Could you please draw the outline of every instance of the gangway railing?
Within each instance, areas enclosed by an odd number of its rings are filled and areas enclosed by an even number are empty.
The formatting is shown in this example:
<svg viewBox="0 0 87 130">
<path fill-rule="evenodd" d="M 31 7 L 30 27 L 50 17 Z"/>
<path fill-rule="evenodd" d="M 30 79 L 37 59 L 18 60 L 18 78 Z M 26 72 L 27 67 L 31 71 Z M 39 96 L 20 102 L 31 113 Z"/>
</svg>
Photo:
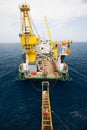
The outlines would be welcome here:
<svg viewBox="0 0 87 130">
<path fill-rule="evenodd" d="M 47 81 L 43 81 L 42 84 L 42 130 L 53 130 L 52 120 L 52 116 L 50 102 L 49 89 L 49 82 Z"/>
</svg>

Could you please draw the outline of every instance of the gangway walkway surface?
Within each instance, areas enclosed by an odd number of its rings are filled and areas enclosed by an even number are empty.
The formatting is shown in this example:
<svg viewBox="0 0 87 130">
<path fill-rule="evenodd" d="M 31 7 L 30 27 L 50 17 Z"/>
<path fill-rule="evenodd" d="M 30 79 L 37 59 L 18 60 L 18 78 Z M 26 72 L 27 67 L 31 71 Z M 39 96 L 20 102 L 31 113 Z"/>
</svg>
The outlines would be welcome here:
<svg viewBox="0 0 87 130">
<path fill-rule="evenodd" d="M 42 130 L 53 130 L 52 120 L 52 116 L 50 102 L 49 89 L 49 82 L 47 81 L 43 81 L 42 84 Z"/>
</svg>

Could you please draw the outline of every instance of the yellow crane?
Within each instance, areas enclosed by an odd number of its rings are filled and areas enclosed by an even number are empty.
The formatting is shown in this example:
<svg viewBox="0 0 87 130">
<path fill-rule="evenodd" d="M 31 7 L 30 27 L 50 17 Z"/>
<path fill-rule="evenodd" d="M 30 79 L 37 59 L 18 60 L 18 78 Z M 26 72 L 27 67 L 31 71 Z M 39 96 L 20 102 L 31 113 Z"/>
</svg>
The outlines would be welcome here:
<svg viewBox="0 0 87 130">
<path fill-rule="evenodd" d="M 31 63 L 36 61 L 36 53 L 37 53 L 35 49 L 35 46 L 40 43 L 40 36 L 35 36 L 33 30 L 32 26 L 29 11 L 30 13 L 30 8 L 26 3 L 22 5 L 21 4 L 20 8 L 22 20 L 22 34 L 19 35 L 21 40 L 21 44 L 22 44 L 25 50 L 26 55 L 27 53 L 28 58 L 28 62 Z"/>
<path fill-rule="evenodd" d="M 52 52 L 52 48 L 54 51 L 54 58 L 58 57 L 58 45 L 55 41 L 53 44 L 52 37 L 50 31 L 50 30 L 46 16 L 45 17 L 46 26 L 47 28 L 50 41 L 50 48 Z"/>
<path fill-rule="evenodd" d="M 50 49 L 52 50 L 53 45 L 52 42 L 52 37 L 50 31 L 50 30 L 46 16 L 45 17 L 46 26 L 47 28 L 50 41 Z"/>
</svg>

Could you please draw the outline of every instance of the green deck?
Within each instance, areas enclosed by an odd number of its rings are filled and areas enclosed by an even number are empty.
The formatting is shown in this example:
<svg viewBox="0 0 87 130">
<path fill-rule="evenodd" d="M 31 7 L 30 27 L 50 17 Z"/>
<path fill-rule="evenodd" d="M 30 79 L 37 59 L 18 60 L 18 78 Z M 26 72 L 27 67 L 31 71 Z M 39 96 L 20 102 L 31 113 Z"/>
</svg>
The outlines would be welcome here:
<svg viewBox="0 0 87 130">
<path fill-rule="evenodd" d="M 64 72 L 62 75 L 63 76 L 59 78 L 51 77 L 42 77 L 34 76 L 26 78 L 25 79 L 24 73 L 20 73 L 20 71 L 18 75 L 17 74 L 17 79 L 20 80 L 60 80 L 64 81 L 69 80 L 70 82 L 71 79 L 68 73 L 65 74 Z"/>
</svg>

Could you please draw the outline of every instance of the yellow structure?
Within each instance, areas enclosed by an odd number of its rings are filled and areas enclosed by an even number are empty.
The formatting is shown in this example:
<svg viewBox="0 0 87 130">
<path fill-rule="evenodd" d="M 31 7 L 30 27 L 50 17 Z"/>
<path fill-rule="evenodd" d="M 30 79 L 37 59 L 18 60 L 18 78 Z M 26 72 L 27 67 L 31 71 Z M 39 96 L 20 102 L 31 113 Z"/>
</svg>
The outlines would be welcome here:
<svg viewBox="0 0 87 130">
<path fill-rule="evenodd" d="M 62 42 L 54 42 L 52 41 L 52 37 L 50 31 L 50 27 L 49 29 L 48 22 L 46 16 L 45 17 L 46 26 L 47 28 L 50 41 L 50 48 L 52 52 L 52 48 L 54 52 L 54 56 L 53 54 L 54 58 L 57 58 L 59 54 L 58 49 L 58 44 L 62 44 Z M 72 40 L 68 40 L 64 42 L 66 42 L 67 45 L 68 43 L 68 47 L 71 43 L 72 45 Z"/>
<path fill-rule="evenodd" d="M 52 119 L 51 108 L 50 103 L 49 90 L 49 82 L 47 81 L 43 81 L 42 84 L 42 130 L 53 130 Z"/>
<path fill-rule="evenodd" d="M 72 40 L 68 40 L 66 41 L 54 42 L 53 46 L 54 52 L 54 58 L 58 57 L 59 54 L 58 49 L 58 45 L 64 43 L 69 46 L 70 46 L 71 43 L 72 45 Z M 69 50 L 65 52 L 68 54 L 70 54 L 70 50 Z"/>
<path fill-rule="evenodd" d="M 58 45 L 55 41 L 55 43 L 53 43 L 52 38 L 50 31 L 50 29 L 48 25 L 48 22 L 46 16 L 45 17 L 46 26 L 47 28 L 50 41 L 50 46 L 51 52 L 53 48 L 54 52 L 54 56 L 55 58 L 58 57 Z"/>
<path fill-rule="evenodd" d="M 57 42 L 55 42 L 53 47 L 54 51 L 54 58 L 58 57 L 58 46 Z"/>
<path fill-rule="evenodd" d="M 50 49 L 52 50 L 53 45 L 52 42 L 52 37 L 50 31 L 50 30 L 46 16 L 45 17 L 46 26 L 47 28 L 50 41 Z"/>
<path fill-rule="evenodd" d="M 22 44 L 25 50 L 25 52 L 28 56 L 28 61 L 29 63 L 37 61 L 36 60 L 36 55 L 37 53 L 35 49 L 35 46 L 40 43 L 40 37 L 39 36 L 35 36 L 33 30 L 30 18 L 30 13 L 29 15 L 30 7 L 26 4 L 22 4 L 24 5 L 20 6 L 20 8 L 22 19 L 22 34 L 19 35 L 21 40 L 21 44 Z"/>
</svg>

